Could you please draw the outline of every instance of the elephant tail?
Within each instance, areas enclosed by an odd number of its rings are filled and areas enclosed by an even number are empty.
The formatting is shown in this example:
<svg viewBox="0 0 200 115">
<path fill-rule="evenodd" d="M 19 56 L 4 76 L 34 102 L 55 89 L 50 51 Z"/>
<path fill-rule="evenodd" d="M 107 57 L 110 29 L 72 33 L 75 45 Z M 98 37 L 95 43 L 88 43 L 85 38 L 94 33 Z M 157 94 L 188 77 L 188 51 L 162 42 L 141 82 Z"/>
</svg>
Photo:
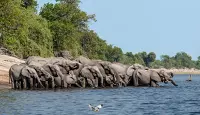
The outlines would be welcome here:
<svg viewBox="0 0 200 115">
<path fill-rule="evenodd" d="M 13 74 L 12 71 L 12 66 L 9 70 L 9 85 L 11 82 L 12 89 L 16 88 L 14 86 Z"/>
</svg>

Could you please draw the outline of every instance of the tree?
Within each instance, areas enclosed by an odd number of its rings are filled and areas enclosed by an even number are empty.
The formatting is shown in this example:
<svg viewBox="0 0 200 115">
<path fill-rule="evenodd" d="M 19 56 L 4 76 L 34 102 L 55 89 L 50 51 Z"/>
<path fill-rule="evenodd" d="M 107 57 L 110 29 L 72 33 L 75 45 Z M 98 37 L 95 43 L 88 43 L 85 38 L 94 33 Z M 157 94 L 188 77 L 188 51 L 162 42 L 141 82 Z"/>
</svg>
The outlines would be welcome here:
<svg viewBox="0 0 200 115">
<path fill-rule="evenodd" d="M 188 53 L 183 52 L 179 52 L 175 55 L 174 59 L 175 57 L 176 63 L 179 65 L 175 65 L 182 68 L 185 67 L 190 68 L 195 67 L 195 65 L 192 60 L 192 57 L 187 54 Z"/>
<path fill-rule="evenodd" d="M 173 63 L 170 57 L 171 56 L 165 55 L 161 55 L 161 62 L 162 62 L 164 67 L 168 69 L 173 67 Z"/>
<path fill-rule="evenodd" d="M 150 65 L 150 63 L 154 62 L 156 58 L 156 54 L 154 52 L 150 52 L 147 56 L 146 60 L 145 58 L 146 66 L 149 67 Z"/>
<path fill-rule="evenodd" d="M 58 3 L 54 4 L 50 4 L 50 3 L 44 5 L 40 13 L 40 15 L 49 21 L 49 25 L 51 32 L 52 30 L 53 38 L 53 50 L 56 51 L 69 50 L 72 54 L 73 56 L 77 56 L 81 54 L 82 54 L 81 41 L 81 37 L 84 37 L 89 30 L 88 29 L 88 22 L 91 20 L 95 20 L 95 18 L 89 15 L 88 16 L 86 12 L 81 11 L 79 7 L 78 6 L 79 1 L 77 0 L 71 1 L 71 2 L 67 0 L 58 0 Z M 91 33 L 88 33 L 88 35 L 90 34 L 91 36 Z"/>
<path fill-rule="evenodd" d="M 120 48 L 116 46 L 113 47 L 112 45 L 108 45 L 106 55 L 107 60 L 113 62 L 118 62 L 122 59 L 123 53 L 121 49 L 122 48 Z"/>
<path fill-rule="evenodd" d="M 2 33 L 3 37 L 1 37 L 1 44 L 5 47 L 12 51 L 18 56 L 24 58 L 25 58 L 31 55 L 46 56 L 51 56 L 52 54 L 51 46 L 52 48 L 51 34 L 47 24 L 46 20 L 35 14 L 33 8 L 31 8 L 31 7 L 27 9 L 21 6 L 21 0 L 1 0 L 0 3 L 0 13 L 1 17 L 0 22 L 0 33 Z M 37 39 L 33 37 L 35 37 L 40 37 Z"/>
</svg>

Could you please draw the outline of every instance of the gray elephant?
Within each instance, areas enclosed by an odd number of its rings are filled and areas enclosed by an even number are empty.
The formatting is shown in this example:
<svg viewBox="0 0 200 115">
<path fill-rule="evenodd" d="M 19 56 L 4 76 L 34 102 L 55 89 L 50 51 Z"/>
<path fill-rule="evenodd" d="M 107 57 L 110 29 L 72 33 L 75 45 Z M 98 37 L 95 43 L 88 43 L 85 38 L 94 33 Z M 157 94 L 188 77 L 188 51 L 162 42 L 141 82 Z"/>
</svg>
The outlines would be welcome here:
<svg viewBox="0 0 200 115">
<path fill-rule="evenodd" d="M 64 76 L 60 70 L 61 69 L 57 66 L 59 65 L 48 64 L 46 64 L 41 67 L 52 76 L 54 77 L 55 85 L 55 87 L 59 87 L 64 88 L 62 87 L 67 87 L 67 85 L 64 86 Z"/>
<path fill-rule="evenodd" d="M 33 65 L 28 66 L 34 69 L 35 69 L 36 73 L 37 71 L 38 76 L 40 79 L 40 80 L 45 87 L 46 88 L 54 88 L 55 86 L 54 79 L 55 78 L 51 75 L 41 67 Z"/>
<path fill-rule="evenodd" d="M 97 88 L 99 85 L 99 80 L 100 82 L 101 87 L 104 87 L 104 83 L 103 83 L 104 81 L 102 80 L 104 80 L 102 75 L 100 71 L 97 66 L 93 66 L 85 65 L 84 67 L 80 72 L 80 77 L 81 77 L 85 78 L 83 79 L 87 81 L 85 82 L 84 82 L 85 84 L 83 84 L 83 88 L 84 87 L 86 86 L 86 82 L 87 82 L 88 85 L 94 88 Z"/>
<path fill-rule="evenodd" d="M 78 79 L 74 73 L 73 71 L 70 71 L 68 75 L 67 73 L 64 77 L 64 86 L 70 88 L 71 86 L 72 88 L 72 85 L 78 86 L 80 89 L 82 86 L 78 84 Z M 66 85 L 67 85 L 68 86 L 66 86 Z"/>
<path fill-rule="evenodd" d="M 56 87 L 67 88 L 67 87 L 72 85 L 73 84 L 74 84 L 79 87 L 81 86 L 78 84 L 78 80 L 75 75 L 74 75 L 72 71 L 70 71 L 64 67 L 62 67 L 56 64 L 55 65 L 51 64 L 47 64 L 45 65 L 44 65 L 41 67 L 51 75 L 54 76 L 55 83 Z"/>
<path fill-rule="evenodd" d="M 128 81 L 126 79 L 130 77 L 127 75 L 127 70 L 128 66 L 126 65 L 124 65 L 120 63 L 113 63 L 111 64 L 110 65 L 111 69 L 114 69 L 118 75 L 119 76 L 118 80 L 119 79 L 120 86 L 127 86 L 128 82 L 127 84 Z"/>
<path fill-rule="evenodd" d="M 24 64 L 19 64 L 21 65 L 15 64 L 14 65 L 13 64 L 9 70 L 9 76 L 11 80 L 12 86 L 12 88 L 17 89 L 24 89 L 28 88 L 33 89 L 31 88 L 36 88 L 36 84 L 38 84 L 38 86 L 44 88 L 44 87 L 41 82 L 39 77 L 38 76 L 36 71 L 32 68 Z"/>
<path fill-rule="evenodd" d="M 124 77 L 124 81 L 125 81 L 127 85 L 133 85 L 133 74 L 136 69 L 148 70 L 150 69 L 139 64 L 127 65 L 119 64 L 121 65 L 125 68 L 126 68 L 125 72 L 126 70 L 126 76 Z"/>
<path fill-rule="evenodd" d="M 133 78 L 133 85 L 136 86 L 140 86 L 138 85 L 145 86 L 150 86 L 154 87 L 159 86 L 158 83 L 159 82 L 164 82 L 171 81 L 171 83 L 175 86 L 177 86 L 177 84 L 172 80 L 170 75 L 166 72 L 161 70 L 162 71 L 156 72 L 158 71 L 150 70 L 137 69 L 134 71 Z"/>
<path fill-rule="evenodd" d="M 40 67 L 46 64 L 52 59 L 54 58 L 45 58 L 37 56 L 29 56 L 26 60 L 26 62 L 24 62 L 28 65 L 31 65 L 40 66 Z"/>
<path fill-rule="evenodd" d="M 111 76 L 112 76 L 112 80 L 111 80 L 113 83 L 109 85 L 112 87 L 112 85 L 116 85 L 120 87 L 121 85 L 122 87 L 122 83 L 125 87 L 126 85 L 126 83 L 124 81 L 124 77 L 126 76 L 124 72 L 120 72 L 121 70 L 116 68 L 118 68 L 118 65 L 115 65 L 109 62 L 105 61 L 99 61 L 101 62 L 97 62 L 100 64 L 104 71 L 106 75 L 105 80 L 110 80 L 105 82 L 110 83 Z M 107 77 L 109 78 L 106 78 Z"/>
</svg>

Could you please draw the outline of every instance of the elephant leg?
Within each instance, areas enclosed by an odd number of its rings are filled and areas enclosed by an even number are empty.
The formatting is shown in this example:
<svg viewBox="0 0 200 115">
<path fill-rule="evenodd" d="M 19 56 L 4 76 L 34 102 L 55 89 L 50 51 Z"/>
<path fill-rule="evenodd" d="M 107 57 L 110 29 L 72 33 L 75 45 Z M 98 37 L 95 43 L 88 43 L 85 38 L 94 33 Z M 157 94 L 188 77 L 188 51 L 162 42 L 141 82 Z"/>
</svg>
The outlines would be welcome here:
<svg viewBox="0 0 200 115">
<path fill-rule="evenodd" d="M 82 80 L 81 84 L 84 89 L 86 86 L 86 79 L 84 78 L 82 78 Z"/>
<path fill-rule="evenodd" d="M 35 79 L 34 77 L 36 83 L 37 80 L 37 83 L 42 87 L 40 88 L 44 88 L 43 84 L 42 84 L 40 79 L 37 75 Z"/>
<path fill-rule="evenodd" d="M 136 74 L 137 74 L 137 71 L 133 73 L 133 86 L 138 86 L 139 85 L 138 82 L 138 78 Z"/>
<path fill-rule="evenodd" d="M 111 83 L 110 86 L 112 89 L 114 87 L 113 83 Z"/>
<path fill-rule="evenodd" d="M 49 87 L 49 82 L 47 81 L 45 81 L 45 88 L 48 89 Z"/>
<path fill-rule="evenodd" d="M 31 90 L 33 87 L 33 78 L 29 78 L 29 86 Z"/>
<path fill-rule="evenodd" d="M 16 85 L 16 89 L 19 89 L 19 82 L 17 81 L 15 81 Z"/>
<path fill-rule="evenodd" d="M 54 88 L 55 86 L 54 78 L 52 78 L 51 81 L 51 88 Z"/>
<path fill-rule="evenodd" d="M 104 84 L 104 79 L 102 78 L 100 78 L 101 82 L 100 80 L 101 84 L 101 87 L 105 88 L 103 87 L 105 87 Z"/>
<path fill-rule="evenodd" d="M 21 91 L 22 87 L 22 80 L 19 80 L 18 83 L 19 88 Z"/>
<path fill-rule="evenodd" d="M 14 81 L 15 87 L 15 89 L 18 89 L 18 81 L 16 80 Z"/>
<path fill-rule="evenodd" d="M 155 81 L 151 80 L 150 85 L 152 87 L 157 87 L 158 86 Z"/>
<path fill-rule="evenodd" d="M 27 83 L 26 78 L 23 78 L 23 89 L 27 89 Z"/>
<path fill-rule="evenodd" d="M 36 87 L 36 80 L 37 79 L 33 78 L 33 89 L 37 88 Z"/>
<path fill-rule="evenodd" d="M 64 81 L 65 80 L 61 79 L 61 88 L 64 88 Z"/>
<path fill-rule="evenodd" d="M 11 81 L 11 88 L 14 89 L 15 89 L 14 81 Z"/>
<path fill-rule="evenodd" d="M 95 88 L 98 88 L 98 78 L 96 78 L 95 81 Z"/>
<path fill-rule="evenodd" d="M 87 81 L 90 87 L 94 88 L 94 85 L 92 80 L 91 79 L 87 79 Z"/>
</svg>

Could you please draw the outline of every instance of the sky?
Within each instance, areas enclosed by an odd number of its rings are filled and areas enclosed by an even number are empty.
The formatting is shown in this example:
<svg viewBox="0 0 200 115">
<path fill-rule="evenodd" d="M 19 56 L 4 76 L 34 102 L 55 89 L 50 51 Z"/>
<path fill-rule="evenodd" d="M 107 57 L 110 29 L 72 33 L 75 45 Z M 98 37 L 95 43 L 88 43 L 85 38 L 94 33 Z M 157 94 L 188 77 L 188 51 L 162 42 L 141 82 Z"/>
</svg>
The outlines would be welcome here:
<svg viewBox="0 0 200 115">
<path fill-rule="evenodd" d="M 120 47 L 124 52 L 131 52 L 135 53 L 145 51 L 148 53 L 151 52 L 155 52 L 157 56 L 157 59 L 160 59 L 160 56 L 165 54 L 173 56 L 178 52 L 184 51 L 185 52 L 192 56 L 193 60 L 196 60 L 199 55 L 200 57 L 200 10 L 199 3 L 200 5 L 200 0 L 122 0 L 81 0 L 80 8 L 85 11 L 89 14 L 95 14 L 96 16 L 97 22 L 90 22 L 90 28 L 96 31 L 101 38 L 107 41 L 107 43 L 116 46 Z M 45 3 L 50 2 L 54 2 L 54 0 L 38 0 L 39 6 L 40 7 Z"/>
</svg>

